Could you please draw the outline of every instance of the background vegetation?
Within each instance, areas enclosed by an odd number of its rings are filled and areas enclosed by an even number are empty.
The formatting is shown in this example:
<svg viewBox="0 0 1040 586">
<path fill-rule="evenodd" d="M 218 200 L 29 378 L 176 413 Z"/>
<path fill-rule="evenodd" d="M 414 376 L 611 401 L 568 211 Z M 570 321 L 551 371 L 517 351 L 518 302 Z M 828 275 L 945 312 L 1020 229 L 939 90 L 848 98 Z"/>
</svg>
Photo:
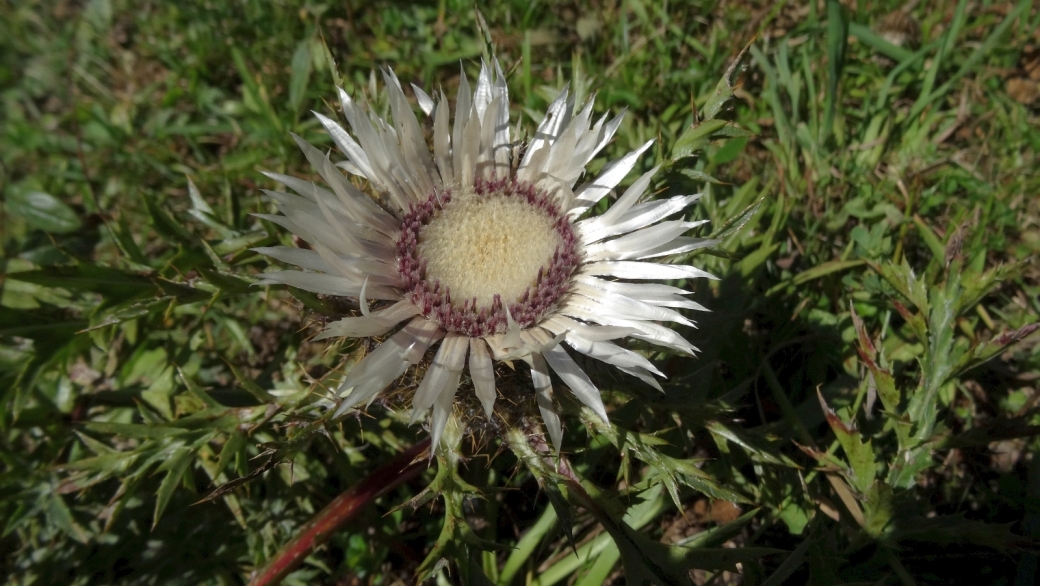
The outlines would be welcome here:
<svg viewBox="0 0 1040 586">
<path fill-rule="evenodd" d="M 658 138 L 642 169 L 668 161 L 660 196 L 705 190 L 697 216 L 725 243 L 692 261 L 722 278 L 696 286 L 699 329 L 684 331 L 702 351 L 695 359 L 652 353 L 670 376 L 664 395 L 600 371 L 616 428 L 584 426 L 576 409 L 566 421 L 565 453 L 609 512 L 551 507 L 552 479 L 492 442 L 457 471 L 484 496 L 400 508 L 435 479 L 436 465 L 363 511 L 285 583 L 410 584 L 448 519 L 507 550 L 443 552 L 460 563 L 438 579 L 506 584 L 624 584 L 641 576 L 688 570 L 697 584 L 1035 584 L 1040 524 L 1040 459 L 1036 458 L 1038 346 L 1040 219 L 1040 11 L 1029 2 L 652 2 L 574 2 L 500 2 L 482 9 L 513 94 L 513 117 L 530 129 L 566 81 L 581 97 L 596 94 L 596 112 L 629 111 L 608 158 Z M 364 345 L 309 343 L 326 318 L 350 310 L 350 302 L 249 285 L 270 263 L 250 248 L 291 242 L 282 230 L 249 214 L 272 209 L 259 190 L 274 185 L 257 171 L 311 174 L 288 132 L 330 145 L 307 110 L 334 113 L 336 75 L 349 92 L 373 92 L 371 71 L 389 63 L 403 81 L 455 95 L 461 62 L 472 80 L 485 46 L 471 5 L 465 2 L 89 2 L 0 2 L 0 247 L 0 573 L 11 584 L 241 584 L 335 496 L 426 435 L 375 405 L 368 415 L 323 428 L 310 402 Z M 721 546 L 785 550 L 742 559 L 738 576 L 687 552 Z M 736 95 L 716 113 L 711 92 L 748 42 L 735 74 Z M 237 479 L 243 484 L 199 504 L 214 488 Z M 621 517 L 636 531 L 626 533 L 606 519 Z"/>
</svg>

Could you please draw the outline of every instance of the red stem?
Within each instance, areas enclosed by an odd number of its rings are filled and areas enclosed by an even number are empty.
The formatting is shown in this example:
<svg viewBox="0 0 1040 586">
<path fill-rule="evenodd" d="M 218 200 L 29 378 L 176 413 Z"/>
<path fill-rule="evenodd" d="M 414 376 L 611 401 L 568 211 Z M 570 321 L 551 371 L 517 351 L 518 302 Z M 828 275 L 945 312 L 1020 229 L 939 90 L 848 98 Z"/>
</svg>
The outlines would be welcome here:
<svg viewBox="0 0 1040 586">
<path fill-rule="evenodd" d="M 428 466 L 428 460 L 415 460 L 418 456 L 429 448 L 430 441 L 427 437 L 399 455 L 354 486 L 339 495 L 310 520 L 296 536 L 278 552 L 264 568 L 255 574 L 249 586 L 273 586 L 278 584 L 309 555 L 318 547 L 324 543 L 373 500 L 415 477 L 422 470 Z"/>
</svg>

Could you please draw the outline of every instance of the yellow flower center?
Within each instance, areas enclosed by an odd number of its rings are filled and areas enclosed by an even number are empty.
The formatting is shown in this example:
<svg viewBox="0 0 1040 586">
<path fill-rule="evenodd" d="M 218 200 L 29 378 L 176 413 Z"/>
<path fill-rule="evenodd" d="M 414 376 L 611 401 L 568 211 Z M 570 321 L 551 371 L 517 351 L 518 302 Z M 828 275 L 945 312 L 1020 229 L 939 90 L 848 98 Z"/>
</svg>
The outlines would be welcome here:
<svg viewBox="0 0 1040 586">
<path fill-rule="evenodd" d="M 476 309 L 491 308 L 495 293 L 500 295 L 503 303 L 509 304 L 519 301 L 527 289 L 535 287 L 539 269 L 549 266 L 554 252 L 563 243 L 554 225 L 557 220 L 544 210 L 532 205 L 522 197 L 509 197 L 493 193 L 484 195 L 469 191 L 457 194 L 419 232 L 419 253 L 428 262 L 426 276 L 428 282 L 440 281 L 449 291 L 454 304 L 461 304 L 466 300 L 476 299 Z"/>
</svg>

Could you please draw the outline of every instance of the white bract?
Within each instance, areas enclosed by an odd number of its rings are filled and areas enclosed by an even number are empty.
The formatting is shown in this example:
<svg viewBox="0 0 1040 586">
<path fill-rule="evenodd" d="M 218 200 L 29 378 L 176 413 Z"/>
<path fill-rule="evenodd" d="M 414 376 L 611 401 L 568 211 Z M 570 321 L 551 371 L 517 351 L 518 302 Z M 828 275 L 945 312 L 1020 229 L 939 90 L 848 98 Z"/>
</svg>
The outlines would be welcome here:
<svg viewBox="0 0 1040 586">
<path fill-rule="evenodd" d="M 350 133 L 326 116 L 316 115 L 346 159 L 336 162 L 299 137 L 295 140 L 332 191 L 297 178 L 267 172 L 268 176 L 296 193 L 268 191 L 282 215 L 263 215 L 309 243 L 311 248 L 273 247 L 257 249 L 264 254 L 302 269 L 264 273 L 261 284 L 284 284 L 317 293 L 358 298 L 362 315 L 332 322 L 318 338 L 392 335 L 351 369 L 339 386 L 335 417 L 366 404 L 429 352 L 436 352 L 412 400 L 412 421 L 432 410 L 430 429 L 436 446 L 452 413 L 455 394 L 467 365 L 473 389 L 490 418 L 496 397 L 494 361 L 521 360 L 529 365 L 537 404 L 552 441 L 559 448 L 563 428 L 552 396 L 551 369 L 579 400 L 606 421 L 607 415 L 600 393 L 566 348 L 605 362 L 660 389 L 655 377 L 664 375 L 643 356 L 611 341 L 628 336 L 690 354 L 696 349 L 679 334 L 657 322 L 693 324 L 676 309 L 704 310 L 683 289 L 645 281 L 711 277 L 692 266 L 663 264 L 649 260 L 709 246 L 715 242 L 681 235 L 701 223 L 670 219 L 696 201 L 700 194 L 641 202 L 656 168 L 638 178 L 603 214 L 578 219 L 619 185 L 652 143 L 604 166 L 600 174 L 580 184 L 586 166 L 614 135 L 622 118 L 591 120 L 592 100 L 578 111 L 564 88 L 523 150 L 510 141 L 508 90 L 499 64 L 482 67 L 474 92 L 463 74 L 452 121 L 444 93 L 433 98 L 414 87 L 421 109 L 432 118 L 432 150 L 395 74 L 384 70 L 393 123 L 373 114 L 339 90 Z M 341 169 L 368 182 L 367 194 L 348 181 Z M 391 302 L 377 312 L 368 309 L 371 300 Z"/>
</svg>

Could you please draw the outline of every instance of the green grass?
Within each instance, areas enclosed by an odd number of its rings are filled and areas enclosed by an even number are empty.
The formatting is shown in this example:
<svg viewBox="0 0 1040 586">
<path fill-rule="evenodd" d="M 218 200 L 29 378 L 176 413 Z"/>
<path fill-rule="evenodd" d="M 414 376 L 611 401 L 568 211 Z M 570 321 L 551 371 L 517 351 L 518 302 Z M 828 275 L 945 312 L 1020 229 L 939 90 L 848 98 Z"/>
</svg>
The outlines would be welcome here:
<svg viewBox="0 0 1040 586">
<path fill-rule="evenodd" d="M 1040 13 L 1031 3 L 924 2 L 910 9 L 920 38 L 899 47 L 884 39 L 879 22 L 903 3 L 734 4 L 633 2 L 503 3 L 481 9 L 511 87 L 512 120 L 531 130 L 563 84 L 596 100 L 596 113 L 629 111 L 617 136 L 591 170 L 654 137 L 658 142 L 635 172 L 664 163 L 657 195 L 706 192 L 691 217 L 712 220 L 703 232 L 725 238 L 722 245 L 688 260 L 721 278 L 697 285 L 693 298 L 710 309 L 686 335 L 702 352 L 694 359 L 650 352 L 670 378 L 662 396 L 588 365 L 604 390 L 615 428 L 600 426 L 567 403 L 565 450 L 593 496 L 585 503 L 515 446 L 435 476 L 437 466 L 368 507 L 287 579 L 286 583 L 408 584 L 431 549 L 453 561 L 442 582 L 482 573 L 492 584 L 620 584 L 649 572 L 694 572 L 697 584 L 1035 583 L 1040 468 L 1036 459 L 1038 342 L 1040 222 L 1040 104 L 1020 104 L 1007 90 L 1009 79 L 1025 78 Z M 282 288 L 249 286 L 270 264 L 250 248 L 292 242 L 282 229 L 251 216 L 273 208 L 259 190 L 274 187 L 258 170 L 313 176 L 288 132 L 332 148 L 308 110 L 334 113 L 336 85 L 371 95 L 377 67 L 391 65 L 403 82 L 455 95 L 461 64 L 472 80 L 487 47 L 468 3 L 132 3 L 0 3 L 0 280 L 0 572 L 13 584 L 240 584 L 275 555 L 326 503 L 427 433 L 379 407 L 324 429 L 310 400 L 364 348 L 307 341 L 344 304 Z M 703 569 L 723 544 L 744 550 L 742 577 Z M 748 42 L 732 100 L 713 99 L 717 84 Z M 476 536 L 510 547 L 497 553 L 457 539 L 467 519 Z M 432 482 L 450 497 L 399 509 Z M 710 501 L 736 501 L 744 517 L 712 517 Z M 214 488 L 239 478 L 243 485 L 199 504 Z M 450 547 L 433 550 L 444 525 Z M 792 553 L 750 555 L 767 546 Z"/>
</svg>

